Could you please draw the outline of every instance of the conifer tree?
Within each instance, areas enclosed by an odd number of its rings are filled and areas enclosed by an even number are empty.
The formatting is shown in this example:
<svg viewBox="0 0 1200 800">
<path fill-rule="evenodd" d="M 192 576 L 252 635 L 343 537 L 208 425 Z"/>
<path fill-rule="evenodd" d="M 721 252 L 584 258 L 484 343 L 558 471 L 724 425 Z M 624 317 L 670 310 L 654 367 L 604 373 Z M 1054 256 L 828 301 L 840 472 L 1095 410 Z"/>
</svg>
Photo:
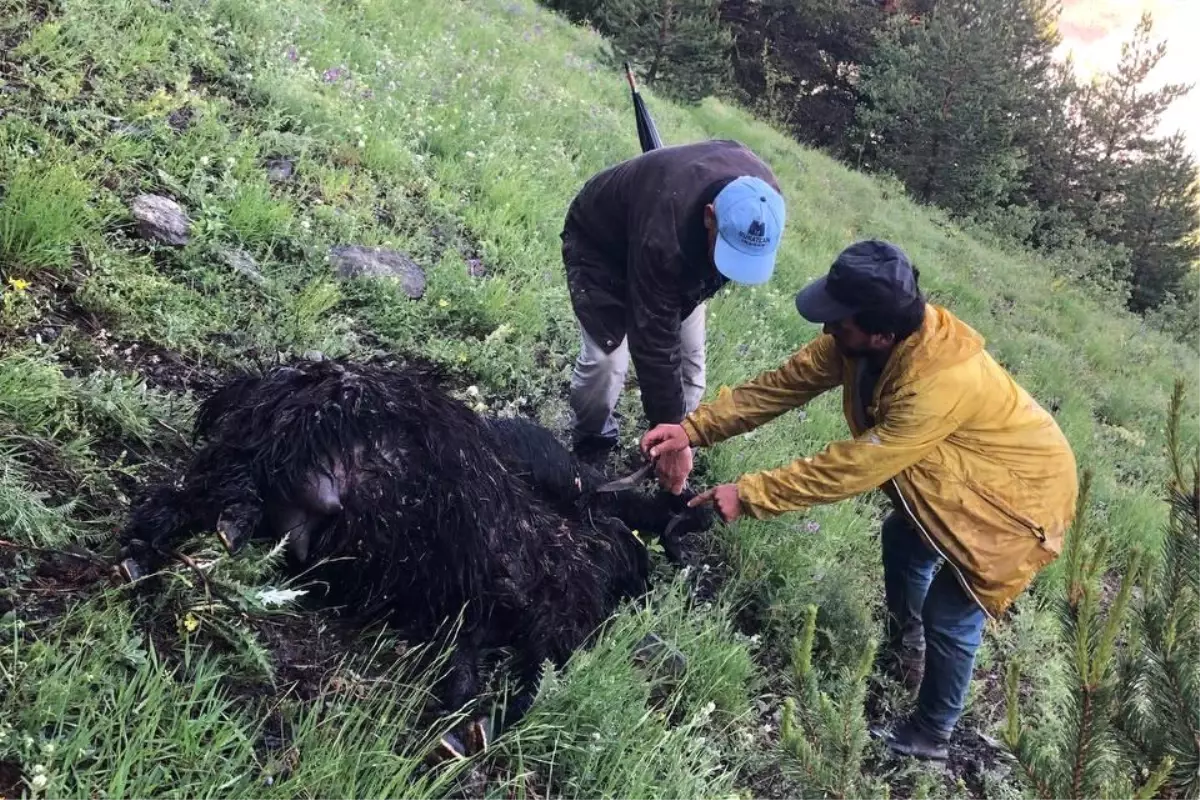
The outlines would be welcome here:
<svg viewBox="0 0 1200 800">
<path fill-rule="evenodd" d="M 1093 234 L 1116 233 L 1120 227 L 1119 211 L 1128 167 L 1140 159 L 1153 145 L 1162 115 L 1177 99 L 1188 93 L 1189 87 L 1173 83 L 1151 90 L 1146 89 L 1147 81 L 1166 54 L 1166 42 L 1151 42 L 1153 23 L 1150 13 L 1143 13 L 1130 41 L 1122 45 L 1121 58 L 1115 71 L 1096 82 L 1078 100 L 1076 111 L 1084 123 L 1084 134 L 1074 154 L 1075 171 L 1063 177 L 1071 184 L 1068 192 L 1074 199 L 1079 217 L 1087 221 Z"/>
<path fill-rule="evenodd" d="M 1120 702 L 1114 647 L 1124 627 L 1131 595 L 1142 559 L 1135 553 L 1124 574 L 1118 591 L 1106 609 L 1102 604 L 1102 578 L 1108 570 L 1111 539 L 1088 524 L 1091 475 L 1086 472 L 1080 486 L 1079 511 L 1064 545 L 1065 580 L 1055 599 L 1064 656 L 1070 661 L 1071 696 L 1068 713 L 1059 730 L 1029 729 L 1024 726 L 1019 711 L 1019 663 L 1010 663 L 1007 678 L 1007 723 L 1003 739 L 1016 757 L 1028 780 L 1041 798 L 1099 798 L 1132 796 L 1132 787 L 1122 767 L 1120 742 L 1114 722 Z M 1151 796 L 1157 787 L 1146 785 L 1137 796 Z"/>
<path fill-rule="evenodd" d="M 1129 304 L 1137 312 L 1160 306 L 1169 294 L 1178 296 L 1187 292 L 1184 284 L 1200 257 L 1200 239 L 1196 235 L 1200 222 L 1200 172 L 1193 157 L 1188 153 L 1181 133 L 1153 145 L 1143 159 L 1130 165 L 1125 173 L 1121 225 L 1114 240 L 1128 249 L 1132 268 L 1132 293 Z"/>
<path fill-rule="evenodd" d="M 808 796 L 844 798 L 869 793 L 870 787 L 863 785 L 862 757 L 868 741 L 868 734 L 864 711 L 868 677 L 874 660 L 877 644 L 873 639 L 866 644 L 854 669 L 846 669 L 837 677 L 833 694 L 822 689 L 812 662 L 813 645 L 816 627 L 817 607 L 809 606 L 806 610 L 805 624 L 800 639 L 793 643 L 792 666 L 797 697 L 785 700 L 781 728 L 781 745 L 795 760 L 795 776 Z"/>
<path fill-rule="evenodd" d="M 1124 693 L 1119 722 L 1133 744 L 1135 768 L 1150 769 L 1157 764 L 1174 763 L 1166 777 L 1164 789 L 1169 796 L 1195 798 L 1200 796 L 1200 451 L 1185 462 L 1179 428 L 1185 386 L 1181 380 L 1174 389 L 1167 430 L 1171 480 L 1168 488 L 1169 520 L 1155 568 L 1146 572 L 1141 598 L 1134 603 L 1132 633 L 1122 654 L 1120 671 Z"/>
<path fill-rule="evenodd" d="M 939 204 L 958 213 L 971 213 L 1007 200 L 1019 189 L 1028 158 L 1021 144 L 1031 126 L 1044 126 L 1051 112 L 1042 100 L 1052 76 L 1052 53 L 1057 42 L 1046 0 L 940 0 L 929 15 L 914 22 L 902 16 L 894 17 L 863 70 L 857 133 L 863 148 L 864 166 L 893 171 L 919 199 Z"/>
<path fill-rule="evenodd" d="M 826 148 L 838 154 L 847 153 L 847 138 L 858 100 L 857 68 L 870 53 L 879 29 L 891 13 L 884 4 L 857 0 L 721 0 L 721 17 L 733 33 L 732 72 L 738 100 L 804 142 Z"/>
<path fill-rule="evenodd" d="M 1003 740 L 1016 757 L 1028 782 L 1042 798 L 1200 796 L 1200 545 L 1200 454 L 1185 464 L 1178 430 L 1183 402 L 1183 382 L 1177 382 L 1170 409 L 1167 442 L 1171 473 L 1168 527 L 1156 560 L 1135 547 L 1121 571 L 1119 588 L 1105 604 L 1105 578 L 1112 575 L 1111 539 L 1087 523 L 1090 473 L 1082 480 L 1077 520 L 1068 534 L 1063 554 L 1066 576 L 1054 600 L 1059 616 L 1061 653 L 1070 665 L 1071 693 L 1065 715 L 1058 723 L 1031 730 L 1022 722 L 1019 697 L 1020 665 L 1011 663 L 1007 678 L 1007 723 Z"/>
<path fill-rule="evenodd" d="M 629 62 L 640 74 L 644 82 L 665 94 L 683 102 L 695 102 L 712 93 L 728 78 L 731 34 L 720 22 L 718 0 L 604 0 L 595 13 L 599 28 L 608 35 L 618 60 Z"/>
</svg>

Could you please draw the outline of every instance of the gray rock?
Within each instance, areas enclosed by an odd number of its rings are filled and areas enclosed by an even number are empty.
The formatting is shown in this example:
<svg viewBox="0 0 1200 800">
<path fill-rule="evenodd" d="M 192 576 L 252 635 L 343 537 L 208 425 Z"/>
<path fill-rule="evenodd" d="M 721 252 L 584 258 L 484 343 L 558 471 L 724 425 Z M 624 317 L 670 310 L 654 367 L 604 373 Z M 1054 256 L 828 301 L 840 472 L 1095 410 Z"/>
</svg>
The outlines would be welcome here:
<svg viewBox="0 0 1200 800">
<path fill-rule="evenodd" d="M 268 180 L 275 183 L 286 182 L 292 178 L 294 171 L 294 161 L 289 158 L 271 158 L 266 163 Z"/>
<path fill-rule="evenodd" d="M 661 660 L 661 666 L 666 674 L 673 678 L 680 678 L 687 670 L 687 657 L 675 647 L 665 641 L 655 633 L 649 633 L 637 644 L 634 655 L 634 662 L 640 665 L 645 666 Z"/>
<path fill-rule="evenodd" d="M 161 243 L 178 246 L 188 244 L 191 221 L 181 207 L 169 198 L 147 194 L 136 197 L 131 204 L 131 212 L 136 221 L 139 234 L 144 238 Z"/>
<path fill-rule="evenodd" d="M 334 246 L 330 252 L 330 259 L 339 276 L 343 278 L 356 278 L 360 277 L 397 279 L 405 292 L 410 298 L 419 299 L 425 294 L 426 278 L 423 270 L 411 258 L 400 252 L 383 248 L 352 245 Z"/>
<path fill-rule="evenodd" d="M 189 107 L 185 107 L 172 111 L 168 116 L 167 121 L 172 130 L 180 134 L 190 128 L 194 117 L 194 111 Z"/>
<path fill-rule="evenodd" d="M 236 248 L 220 248 L 216 254 L 218 259 L 235 272 L 258 284 L 264 283 L 265 279 L 259 270 L 257 263 L 254 258 L 244 251 Z"/>
</svg>

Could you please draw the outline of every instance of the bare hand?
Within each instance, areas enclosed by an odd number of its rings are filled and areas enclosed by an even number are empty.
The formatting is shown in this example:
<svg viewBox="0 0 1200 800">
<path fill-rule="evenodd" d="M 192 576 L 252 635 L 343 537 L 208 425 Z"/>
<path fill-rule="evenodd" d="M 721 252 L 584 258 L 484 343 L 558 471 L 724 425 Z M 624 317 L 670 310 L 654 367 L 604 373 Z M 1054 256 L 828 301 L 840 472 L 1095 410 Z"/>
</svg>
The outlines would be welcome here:
<svg viewBox="0 0 1200 800">
<path fill-rule="evenodd" d="M 681 450 L 660 455 L 655 462 L 656 473 L 661 486 L 673 495 L 680 495 L 693 467 L 693 452 L 690 447 L 686 447 Z"/>
<path fill-rule="evenodd" d="M 656 426 L 644 435 L 641 442 L 641 450 L 646 457 L 653 459 L 665 454 L 674 453 L 691 448 L 688 435 L 681 425 L 665 423 Z"/>
<path fill-rule="evenodd" d="M 742 507 L 736 484 L 730 483 L 719 485 L 697 496 L 688 502 L 688 507 L 694 507 L 711 502 L 715 505 L 717 512 L 725 522 L 733 522 L 743 514 Z"/>
</svg>

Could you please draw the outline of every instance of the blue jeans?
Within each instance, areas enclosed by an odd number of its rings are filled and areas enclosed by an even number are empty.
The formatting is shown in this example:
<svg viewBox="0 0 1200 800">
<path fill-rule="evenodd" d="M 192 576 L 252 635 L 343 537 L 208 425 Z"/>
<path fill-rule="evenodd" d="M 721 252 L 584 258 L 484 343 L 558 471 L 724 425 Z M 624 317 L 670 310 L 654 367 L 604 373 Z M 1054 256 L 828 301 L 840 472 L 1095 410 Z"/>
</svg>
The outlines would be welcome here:
<svg viewBox="0 0 1200 800">
<path fill-rule="evenodd" d="M 925 649 L 925 665 L 915 722 L 935 737 L 948 739 L 962 713 L 973 672 L 975 655 L 981 641 L 985 615 L 982 609 L 963 589 L 951 566 L 944 564 L 934 573 L 942 558 L 925 543 L 906 516 L 894 511 L 882 525 L 882 546 L 889 644 L 892 648 Z"/>
</svg>

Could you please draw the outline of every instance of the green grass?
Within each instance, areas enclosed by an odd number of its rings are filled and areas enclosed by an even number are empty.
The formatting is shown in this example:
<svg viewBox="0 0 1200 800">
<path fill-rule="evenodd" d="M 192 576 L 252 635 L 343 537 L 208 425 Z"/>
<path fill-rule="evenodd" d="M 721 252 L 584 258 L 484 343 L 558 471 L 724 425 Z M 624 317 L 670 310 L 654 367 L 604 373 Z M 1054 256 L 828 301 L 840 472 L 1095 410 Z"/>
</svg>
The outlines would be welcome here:
<svg viewBox="0 0 1200 800">
<path fill-rule="evenodd" d="M 365 356 L 377 348 L 418 352 L 450 366 L 478 389 L 481 408 L 524 411 L 559 427 L 577 338 L 561 267 L 558 233 L 570 197 L 594 171 L 638 152 L 628 91 L 621 77 L 598 66 L 605 43 L 522 0 L 341 0 L 323 5 L 290 0 L 79 0 L 50 4 L 0 0 L 0 267 L 5 295 L 0 320 L 0 522 L 9 541 L 52 547 L 81 539 L 101 549 L 136 485 L 177 465 L 194 397 L 153 381 L 129 348 L 145 343 L 218 371 L 308 350 Z M 803 790 L 778 742 L 778 712 L 794 687 L 789 663 L 809 605 L 817 607 L 813 657 L 824 687 L 850 672 L 879 625 L 881 590 L 877 532 L 884 505 L 871 496 L 766 523 L 749 521 L 714 532 L 715 568 L 729 576 L 711 603 L 688 606 L 683 583 L 667 581 L 651 602 L 622 612 L 596 646 L 547 681 L 529 719 L 489 753 L 454 773 L 418 768 L 428 732 L 416 719 L 423 683 L 388 660 L 330 664 L 316 694 L 298 695 L 274 612 L 251 626 L 211 603 L 185 569 L 154 607 L 98 585 L 61 596 L 38 591 L 35 556 L 16 555 L 0 584 L 3 633 L 0 763 L 19 766 L 27 792 L 40 763 L 49 795 L 444 796 L 458 790 L 497 796 L 726 796 Z M 1151 545 L 1160 537 L 1163 428 L 1172 380 L 1196 372 L 1197 355 L 1059 278 L 1053 265 L 1002 247 L 905 198 L 896 185 L 853 173 L 716 100 L 685 109 L 646 94 L 667 143 L 728 136 L 746 142 L 775 167 L 790 208 L 778 274 L 761 289 L 729 288 L 710 304 L 709 391 L 773 367 L 818 332 L 795 314 L 791 296 L 857 237 L 889 237 L 915 257 L 927 290 L 985 335 L 991 352 L 1058 417 L 1082 464 L 1096 473 L 1094 512 L 1122 549 Z M 1003 716 L 985 682 L 1007 658 L 1022 658 L 1046 718 L 1056 713 L 1059 662 L 1046 654 L 1046 621 L 1035 600 L 1062 568 L 1045 570 L 1010 622 L 990 629 L 965 726 L 992 732 Z M 711 481 L 786 462 L 847 434 L 836 395 L 703 455 Z M 427 271 L 427 294 L 416 301 L 386 282 L 336 279 L 327 256 L 337 244 L 385 245 L 405 251 Z M 187 247 L 152 246 L 134 236 L 128 202 L 143 191 L 171 195 L 194 221 Z M 929 773 L 887 766 L 870 742 L 862 787 L 890 784 L 894 793 L 979 794 Z M 690 666 L 680 681 L 630 662 L 632 646 L 652 629 L 682 650 Z M 195 541 L 188 546 L 249 601 L 272 580 L 269 558 L 242 569 Z M 265 751 L 262 738 L 281 717 L 299 757 Z M 218 256 L 232 247 L 253 258 L 264 280 L 248 281 Z M 295 163 L 291 180 L 270 182 L 265 161 L 282 155 Z M 641 417 L 636 395 L 622 398 L 631 438 Z M 993 794 L 1017 791 L 999 773 L 977 780 Z M 1195 397 L 1190 397 L 1185 434 L 1197 438 Z"/>
<path fill-rule="evenodd" d="M 0 259 L 15 266 L 14 272 L 42 269 L 65 269 L 70 265 L 73 246 L 89 233 L 89 184 L 78 176 L 68 165 L 51 165 L 44 162 L 23 161 L 9 175 L 0 207 Z"/>
</svg>

